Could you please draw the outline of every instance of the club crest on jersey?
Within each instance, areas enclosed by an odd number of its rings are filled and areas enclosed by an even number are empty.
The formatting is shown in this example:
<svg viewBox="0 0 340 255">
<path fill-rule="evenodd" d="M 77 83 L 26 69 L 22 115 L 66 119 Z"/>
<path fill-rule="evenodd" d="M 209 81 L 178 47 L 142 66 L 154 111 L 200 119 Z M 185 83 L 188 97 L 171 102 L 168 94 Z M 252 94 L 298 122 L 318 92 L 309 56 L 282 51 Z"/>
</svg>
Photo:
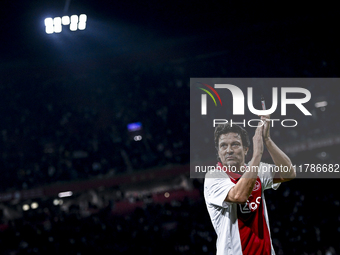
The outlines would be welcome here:
<svg viewBox="0 0 340 255">
<path fill-rule="evenodd" d="M 257 180 L 254 186 L 253 191 L 257 191 L 261 186 L 259 181 Z"/>
</svg>

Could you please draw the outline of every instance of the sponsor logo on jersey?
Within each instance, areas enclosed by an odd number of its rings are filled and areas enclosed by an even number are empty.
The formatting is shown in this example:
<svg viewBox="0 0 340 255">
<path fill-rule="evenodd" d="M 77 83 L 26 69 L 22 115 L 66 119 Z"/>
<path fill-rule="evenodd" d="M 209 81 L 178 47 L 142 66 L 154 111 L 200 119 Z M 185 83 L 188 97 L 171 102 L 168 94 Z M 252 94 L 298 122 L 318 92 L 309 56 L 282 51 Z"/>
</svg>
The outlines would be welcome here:
<svg viewBox="0 0 340 255">
<path fill-rule="evenodd" d="M 261 196 L 260 196 L 255 199 L 255 202 L 253 202 L 249 203 L 249 199 L 245 204 L 239 204 L 240 212 L 246 214 L 244 213 L 249 213 L 253 212 L 258 209 L 261 202 Z"/>
</svg>

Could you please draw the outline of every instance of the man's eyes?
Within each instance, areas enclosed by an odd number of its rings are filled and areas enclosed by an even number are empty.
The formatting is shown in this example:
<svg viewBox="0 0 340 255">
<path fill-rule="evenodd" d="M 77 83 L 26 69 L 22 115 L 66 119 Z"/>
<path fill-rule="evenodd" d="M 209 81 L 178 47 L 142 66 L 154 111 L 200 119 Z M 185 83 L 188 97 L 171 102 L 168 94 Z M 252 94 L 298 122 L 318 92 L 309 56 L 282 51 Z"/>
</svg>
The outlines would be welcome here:
<svg viewBox="0 0 340 255">
<path fill-rule="evenodd" d="M 234 147 L 238 147 L 241 145 L 238 143 L 234 143 L 230 146 Z M 221 144 L 222 149 L 223 148 L 227 147 L 227 144 Z"/>
</svg>

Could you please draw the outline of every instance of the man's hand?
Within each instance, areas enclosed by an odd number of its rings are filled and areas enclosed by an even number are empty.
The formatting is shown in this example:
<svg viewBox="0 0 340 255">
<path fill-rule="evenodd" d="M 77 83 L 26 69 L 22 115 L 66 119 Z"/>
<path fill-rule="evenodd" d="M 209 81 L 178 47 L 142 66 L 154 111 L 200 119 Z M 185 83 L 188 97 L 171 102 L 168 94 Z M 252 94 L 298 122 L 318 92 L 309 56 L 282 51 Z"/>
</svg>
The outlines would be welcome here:
<svg viewBox="0 0 340 255">
<path fill-rule="evenodd" d="M 261 120 L 264 122 L 263 129 L 263 138 L 265 142 L 270 139 L 270 115 L 263 115 L 265 116 L 261 116 Z"/>
<path fill-rule="evenodd" d="M 270 115 L 263 115 L 265 116 L 260 116 L 262 121 L 264 122 L 262 132 L 263 140 L 269 153 L 270 154 L 273 161 L 276 166 L 288 167 L 289 171 L 287 172 L 280 172 L 276 173 L 276 174 L 273 181 L 275 183 L 288 181 L 294 179 L 296 176 L 296 172 L 294 167 L 292 167 L 292 164 L 289 157 L 273 142 L 270 136 Z M 255 147 L 255 142 L 254 145 Z"/>
<path fill-rule="evenodd" d="M 264 148 L 263 141 L 263 139 L 264 125 L 261 126 L 261 122 L 260 121 L 256 129 L 253 139 L 253 154 L 256 155 L 260 155 L 262 156 Z"/>
</svg>

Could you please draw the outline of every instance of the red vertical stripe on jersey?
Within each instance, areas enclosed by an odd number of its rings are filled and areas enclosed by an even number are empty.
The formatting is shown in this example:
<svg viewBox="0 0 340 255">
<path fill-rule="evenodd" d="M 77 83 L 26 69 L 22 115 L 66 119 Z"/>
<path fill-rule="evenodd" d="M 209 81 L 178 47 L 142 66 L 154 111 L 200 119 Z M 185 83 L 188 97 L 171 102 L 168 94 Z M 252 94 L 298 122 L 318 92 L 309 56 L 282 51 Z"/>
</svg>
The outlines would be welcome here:
<svg viewBox="0 0 340 255">
<path fill-rule="evenodd" d="M 261 203 L 257 211 L 252 212 L 248 215 L 242 214 L 238 206 L 238 223 L 243 253 L 245 255 L 271 255 L 271 244 L 269 231 L 266 222 L 264 214 L 264 209 L 263 204 L 261 198 Z"/>
<path fill-rule="evenodd" d="M 264 214 L 264 208 L 262 198 L 262 184 L 259 177 L 257 177 L 257 180 L 253 190 L 246 204 L 238 204 L 237 207 L 238 224 L 241 242 L 242 247 L 243 255 L 271 255 L 271 242 L 270 238 L 269 229 L 266 222 Z M 233 183 L 237 183 L 237 182 L 241 176 L 238 174 L 226 171 L 230 178 Z"/>
</svg>

